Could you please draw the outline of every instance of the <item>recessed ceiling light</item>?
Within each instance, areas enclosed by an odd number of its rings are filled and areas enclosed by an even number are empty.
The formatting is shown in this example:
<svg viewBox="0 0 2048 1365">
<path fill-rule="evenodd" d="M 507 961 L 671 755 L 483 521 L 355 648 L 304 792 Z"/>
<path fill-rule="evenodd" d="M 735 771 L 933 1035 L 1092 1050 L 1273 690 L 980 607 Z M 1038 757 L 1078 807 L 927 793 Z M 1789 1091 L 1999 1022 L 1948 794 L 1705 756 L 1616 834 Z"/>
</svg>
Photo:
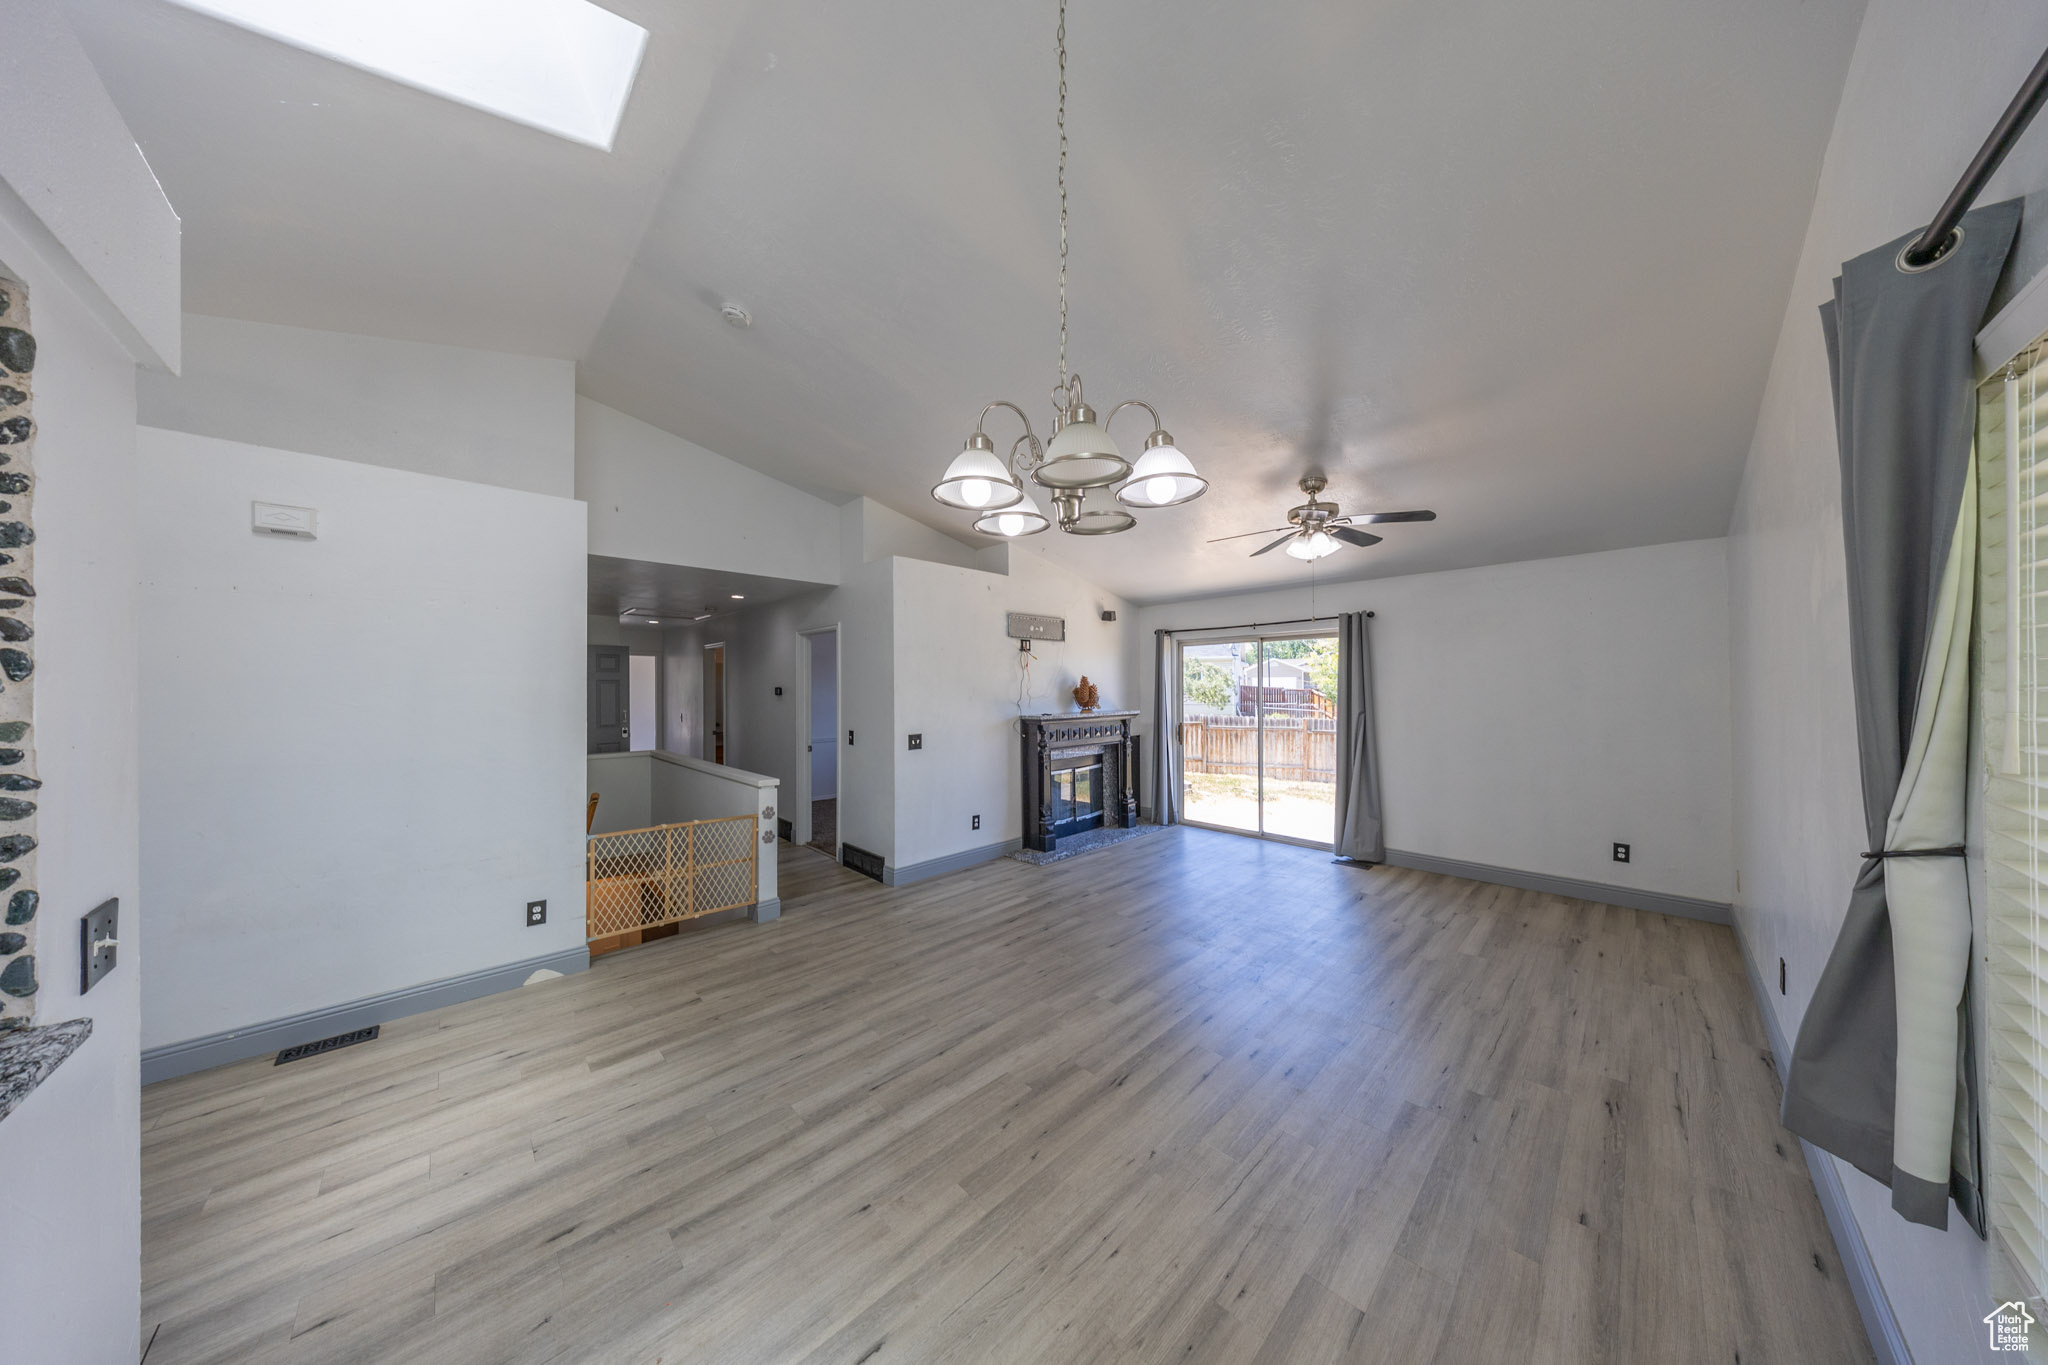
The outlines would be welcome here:
<svg viewBox="0 0 2048 1365">
<path fill-rule="evenodd" d="M 646 45 L 647 30 L 588 0 L 173 0 L 184 7 L 437 96 L 609 152 Z"/>
<path fill-rule="evenodd" d="M 732 600 L 744 600 L 745 594 L 737 593 L 730 594 Z"/>
</svg>

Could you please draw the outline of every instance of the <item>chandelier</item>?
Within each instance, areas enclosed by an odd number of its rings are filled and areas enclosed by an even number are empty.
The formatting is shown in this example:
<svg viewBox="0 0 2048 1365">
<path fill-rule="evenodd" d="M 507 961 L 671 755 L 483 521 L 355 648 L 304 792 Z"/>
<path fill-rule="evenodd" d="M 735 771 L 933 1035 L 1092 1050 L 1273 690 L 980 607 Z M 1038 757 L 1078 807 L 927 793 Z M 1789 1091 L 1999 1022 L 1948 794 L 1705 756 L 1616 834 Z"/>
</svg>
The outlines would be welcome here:
<svg viewBox="0 0 2048 1365">
<path fill-rule="evenodd" d="M 1059 383 L 1050 391 L 1055 414 L 1050 441 L 1042 444 L 1023 408 L 1002 399 L 985 406 L 976 427 L 931 494 L 944 505 L 978 514 L 972 529 L 1012 539 L 1046 530 L 1051 523 L 1025 485 L 1025 479 L 1047 490 L 1061 531 L 1078 535 L 1107 535 L 1130 529 L 1136 520 L 1129 508 L 1162 508 L 1192 501 L 1208 487 L 1176 445 L 1150 404 L 1135 399 L 1117 404 L 1101 422 L 1084 400 L 1081 376 L 1068 373 L 1067 259 L 1068 255 L 1065 0 L 1060 0 L 1057 34 L 1058 67 L 1059 309 Z M 1127 461 L 1107 431 L 1116 416 L 1131 406 L 1146 410 L 1153 425 L 1136 464 Z M 1017 415 L 1024 427 L 1003 458 L 985 429 L 990 414 L 1001 408 Z"/>
</svg>

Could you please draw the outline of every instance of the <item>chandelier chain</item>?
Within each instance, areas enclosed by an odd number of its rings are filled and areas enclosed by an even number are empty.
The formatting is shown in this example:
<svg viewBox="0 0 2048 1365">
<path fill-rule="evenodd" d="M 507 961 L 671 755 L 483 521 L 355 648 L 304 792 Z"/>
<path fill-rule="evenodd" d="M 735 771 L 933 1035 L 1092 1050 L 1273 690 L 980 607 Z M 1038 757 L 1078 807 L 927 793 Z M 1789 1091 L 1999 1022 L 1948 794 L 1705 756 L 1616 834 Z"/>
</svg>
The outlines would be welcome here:
<svg viewBox="0 0 2048 1365">
<path fill-rule="evenodd" d="M 1058 184 L 1060 207 L 1059 278 L 1060 333 L 1059 356 L 1060 391 L 1063 395 L 1067 387 L 1068 308 L 1067 299 L 1068 215 L 1066 176 L 1068 143 L 1065 116 L 1067 93 L 1065 31 L 1066 0 L 1059 0 L 1059 17 L 1056 37 L 1059 76 L 1057 124 L 1059 137 Z"/>
</svg>

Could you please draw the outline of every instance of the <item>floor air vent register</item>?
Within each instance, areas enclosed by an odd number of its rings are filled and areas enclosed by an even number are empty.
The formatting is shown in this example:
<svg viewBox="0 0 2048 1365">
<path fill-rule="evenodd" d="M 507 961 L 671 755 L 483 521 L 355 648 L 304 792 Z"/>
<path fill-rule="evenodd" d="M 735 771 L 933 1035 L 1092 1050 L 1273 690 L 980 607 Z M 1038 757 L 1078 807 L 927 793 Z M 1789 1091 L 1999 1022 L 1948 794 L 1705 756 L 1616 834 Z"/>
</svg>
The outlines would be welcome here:
<svg viewBox="0 0 2048 1365">
<path fill-rule="evenodd" d="M 371 1026 L 321 1040 L 284 1049 L 278 1053 L 274 1065 L 280 1065 L 307 1057 L 322 1054 L 359 1043 L 377 1039 L 381 1026 Z"/>
<path fill-rule="evenodd" d="M 850 844 L 842 844 L 842 865 L 877 881 L 883 880 L 884 862 L 880 855 Z"/>
</svg>

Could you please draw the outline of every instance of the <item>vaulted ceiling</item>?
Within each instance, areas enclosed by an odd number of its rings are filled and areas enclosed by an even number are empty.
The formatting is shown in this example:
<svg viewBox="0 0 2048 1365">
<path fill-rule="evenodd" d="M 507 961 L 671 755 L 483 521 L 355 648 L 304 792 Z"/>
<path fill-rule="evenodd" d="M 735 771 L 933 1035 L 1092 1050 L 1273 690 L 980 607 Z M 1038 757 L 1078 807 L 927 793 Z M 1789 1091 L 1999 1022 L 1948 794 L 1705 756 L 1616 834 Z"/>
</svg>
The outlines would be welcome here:
<svg viewBox="0 0 2048 1365">
<path fill-rule="evenodd" d="M 1323 580 L 1489 563 L 1719 534 L 1726 526 L 1856 27 L 1861 0 L 1556 0 L 1539 6 L 1487 0 L 1073 0 L 1069 16 L 1072 359 L 1097 407 L 1145 397 L 1213 484 L 1207 497 L 1106 539 L 1040 537 L 1051 557 L 1113 590 L 1144 601 L 1306 579 L 1305 565 L 1204 538 L 1281 525 L 1302 472 L 1320 467 L 1344 510 L 1432 506 L 1442 518 L 1319 565 Z M 835 6 L 784 0 L 611 0 L 653 35 L 613 153 L 606 154 L 436 99 L 153 0 L 68 0 L 68 10 L 184 221 L 190 311 L 578 359 L 584 393 L 834 501 L 860 493 L 970 540 L 965 521 L 926 495 L 988 399 L 1008 396 L 1043 419 L 1056 370 L 1053 4 L 902 0 Z M 719 318 L 728 300 L 754 315 L 744 331 Z"/>
</svg>

